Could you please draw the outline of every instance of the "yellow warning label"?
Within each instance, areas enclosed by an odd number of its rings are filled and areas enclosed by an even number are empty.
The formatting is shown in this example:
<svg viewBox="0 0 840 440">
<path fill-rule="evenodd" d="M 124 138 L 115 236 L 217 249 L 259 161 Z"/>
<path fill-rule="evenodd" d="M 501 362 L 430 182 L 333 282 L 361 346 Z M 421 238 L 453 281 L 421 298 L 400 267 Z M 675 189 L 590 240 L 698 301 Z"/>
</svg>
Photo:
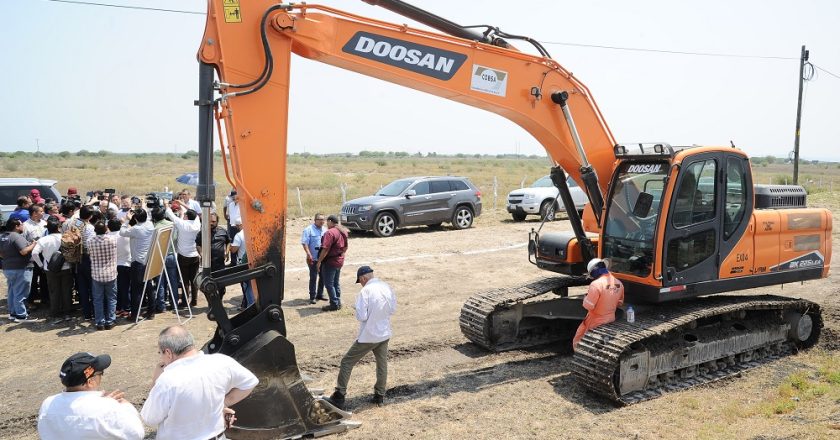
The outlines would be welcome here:
<svg viewBox="0 0 840 440">
<path fill-rule="evenodd" d="M 232 6 L 239 6 L 240 4 L 239 0 L 223 0 L 223 4 L 225 7 Z"/>
<path fill-rule="evenodd" d="M 241 18 L 240 6 L 224 6 L 224 18 L 226 23 L 241 23 L 242 19 Z M 225 0 L 225 2 L 233 0 Z"/>
</svg>

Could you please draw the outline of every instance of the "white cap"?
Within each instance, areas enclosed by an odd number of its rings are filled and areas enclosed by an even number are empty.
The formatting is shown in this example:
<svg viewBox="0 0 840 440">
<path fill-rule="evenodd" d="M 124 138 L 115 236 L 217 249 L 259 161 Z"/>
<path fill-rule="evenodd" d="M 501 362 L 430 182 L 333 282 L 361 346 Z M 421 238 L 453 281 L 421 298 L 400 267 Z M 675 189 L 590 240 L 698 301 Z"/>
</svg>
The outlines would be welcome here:
<svg viewBox="0 0 840 440">
<path fill-rule="evenodd" d="M 602 263 L 606 268 L 606 261 L 602 259 L 598 258 L 593 258 L 587 265 L 587 272 L 592 272 L 599 263 Z"/>
</svg>

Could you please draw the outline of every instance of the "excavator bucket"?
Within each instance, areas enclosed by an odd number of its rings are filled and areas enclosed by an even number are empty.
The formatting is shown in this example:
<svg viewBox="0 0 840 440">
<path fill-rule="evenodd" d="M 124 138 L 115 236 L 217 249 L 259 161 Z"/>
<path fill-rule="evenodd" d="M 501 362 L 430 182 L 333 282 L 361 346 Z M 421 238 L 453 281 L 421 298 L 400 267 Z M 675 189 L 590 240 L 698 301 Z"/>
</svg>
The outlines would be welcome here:
<svg viewBox="0 0 840 440">
<path fill-rule="evenodd" d="M 360 422 L 353 422 L 349 420 L 351 413 L 340 410 L 321 397 L 315 397 L 306 386 L 297 367 L 294 346 L 276 330 L 267 330 L 229 354 L 259 378 L 259 384 L 249 397 L 232 407 L 236 412 L 236 421 L 226 432 L 226 436 L 231 439 L 254 440 L 296 438 L 303 436 L 319 437 L 325 435 L 342 432 L 359 426 Z"/>
</svg>

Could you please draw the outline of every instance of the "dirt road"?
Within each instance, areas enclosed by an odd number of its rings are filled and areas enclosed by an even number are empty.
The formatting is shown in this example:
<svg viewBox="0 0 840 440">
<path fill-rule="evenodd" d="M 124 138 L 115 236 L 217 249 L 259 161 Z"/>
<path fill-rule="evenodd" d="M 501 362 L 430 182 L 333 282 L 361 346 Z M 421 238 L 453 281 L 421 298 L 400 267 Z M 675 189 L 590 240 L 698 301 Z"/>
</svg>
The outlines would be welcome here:
<svg viewBox="0 0 840 440">
<path fill-rule="evenodd" d="M 754 409 L 776 389 L 786 376 L 796 371 L 811 372 L 840 349 L 840 292 L 833 279 L 759 289 L 754 292 L 803 297 L 823 304 L 826 326 L 819 348 L 744 373 L 741 378 L 675 394 L 621 409 L 586 394 L 570 375 L 570 356 L 558 354 L 557 348 L 489 354 L 466 342 L 458 327 L 459 308 L 468 296 L 483 289 L 520 284 L 544 275 L 527 262 L 524 244 L 528 233 L 538 222 L 512 223 L 504 217 L 487 215 L 478 219 L 474 227 L 465 231 L 420 229 L 401 231 L 388 240 L 366 235 L 352 237 L 342 278 L 344 304 L 353 304 L 358 288 L 354 278 L 357 265 L 372 264 L 378 276 L 390 283 L 398 294 L 398 311 L 393 320 L 388 405 L 378 408 L 368 403 L 374 380 L 372 357 L 355 368 L 348 392 L 348 405 L 363 426 L 339 437 L 343 439 L 580 438 L 825 438 L 840 433 L 840 403 L 802 402 L 795 412 L 769 417 Z M 172 315 L 160 315 L 153 321 L 121 325 L 110 331 L 96 332 L 86 323 L 51 326 L 43 322 L 33 325 L 3 323 L 0 335 L 5 354 L 0 361 L 0 379 L 7 398 L 0 399 L 0 438 L 37 438 L 34 425 L 41 400 L 59 391 L 58 366 L 71 353 L 84 350 L 110 353 L 114 360 L 103 380 L 105 389 L 121 388 L 138 407 L 147 394 L 156 357 L 156 337 L 161 328 L 176 321 Z M 309 386 L 329 390 L 334 386 L 340 358 L 353 341 L 357 325 L 350 307 L 328 314 L 308 304 L 304 255 L 297 238 L 306 223 L 292 222 L 288 230 L 284 310 L 290 340 L 295 344 L 301 371 L 314 379 Z M 215 326 L 204 317 L 206 303 L 201 299 L 196 318 L 186 324 L 200 342 L 208 340 Z M 226 298 L 232 308 L 239 302 L 238 291 Z M 5 312 L 5 285 L 2 281 L 0 309 Z M 567 228 L 566 221 L 552 223 L 553 230 Z"/>
</svg>

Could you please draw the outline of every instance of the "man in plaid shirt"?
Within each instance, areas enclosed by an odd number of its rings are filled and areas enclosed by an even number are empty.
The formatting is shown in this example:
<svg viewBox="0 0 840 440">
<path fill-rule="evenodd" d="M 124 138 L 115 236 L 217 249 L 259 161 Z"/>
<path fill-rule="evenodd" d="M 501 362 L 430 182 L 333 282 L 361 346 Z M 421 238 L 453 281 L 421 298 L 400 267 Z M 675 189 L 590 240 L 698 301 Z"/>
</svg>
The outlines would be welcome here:
<svg viewBox="0 0 840 440">
<path fill-rule="evenodd" d="M 97 330 L 113 329 L 116 317 L 115 313 L 117 293 L 116 285 L 117 271 L 117 245 L 115 236 L 107 234 L 108 230 L 107 226 L 102 220 L 94 225 L 95 236 L 87 240 L 86 245 L 89 251 L 91 263 L 92 287 L 92 292 L 95 320 Z"/>
</svg>

